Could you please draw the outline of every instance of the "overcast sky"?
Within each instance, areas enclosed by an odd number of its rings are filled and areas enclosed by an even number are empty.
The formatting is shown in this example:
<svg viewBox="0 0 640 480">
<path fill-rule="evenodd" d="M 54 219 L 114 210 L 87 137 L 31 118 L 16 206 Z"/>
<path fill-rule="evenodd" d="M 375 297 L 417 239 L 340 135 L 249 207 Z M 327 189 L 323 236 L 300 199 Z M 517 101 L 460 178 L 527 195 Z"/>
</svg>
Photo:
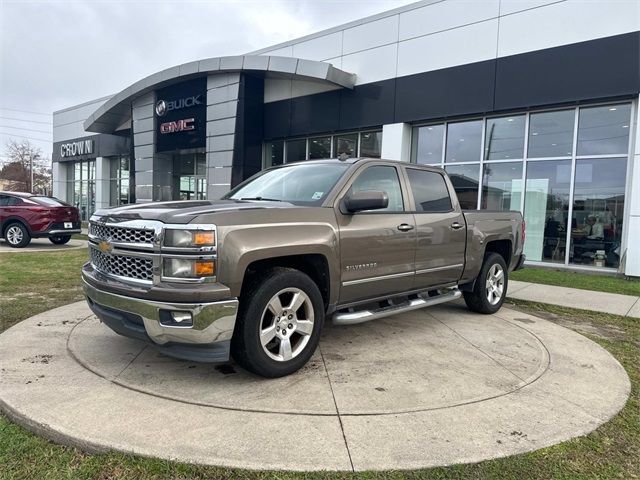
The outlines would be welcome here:
<svg viewBox="0 0 640 480">
<path fill-rule="evenodd" d="M 6 160 L 4 147 L 9 137 L 29 137 L 49 158 L 51 154 L 51 112 L 80 103 L 115 93 L 143 77 L 171 66 L 203 58 L 246 53 L 409 3 L 414 0 L 281 0 L 277 1 L 221 0 L 132 0 L 47 0 L 0 0 L 0 164 Z"/>
</svg>

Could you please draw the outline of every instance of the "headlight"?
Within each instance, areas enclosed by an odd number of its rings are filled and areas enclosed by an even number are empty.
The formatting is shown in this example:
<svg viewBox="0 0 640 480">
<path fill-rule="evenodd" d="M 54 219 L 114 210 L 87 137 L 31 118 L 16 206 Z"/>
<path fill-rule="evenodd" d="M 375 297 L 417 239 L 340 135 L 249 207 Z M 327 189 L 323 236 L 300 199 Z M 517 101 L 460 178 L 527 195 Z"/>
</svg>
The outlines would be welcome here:
<svg viewBox="0 0 640 480">
<path fill-rule="evenodd" d="M 170 247 L 187 248 L 210 247 L 215 247 L 215 231 L 211 230 L 199 230 L 177 229 L 166 229 L 164 237 L 164 246 Z"/>
<path fill-rule="evenodd" d="M 171 258 L 163 258 L 163 277 L 166 277 L 182 279 L 199 279 L 205 277 L 214 277 L 216 272 L 215 259 L 193 259 Z"/>
</svg>

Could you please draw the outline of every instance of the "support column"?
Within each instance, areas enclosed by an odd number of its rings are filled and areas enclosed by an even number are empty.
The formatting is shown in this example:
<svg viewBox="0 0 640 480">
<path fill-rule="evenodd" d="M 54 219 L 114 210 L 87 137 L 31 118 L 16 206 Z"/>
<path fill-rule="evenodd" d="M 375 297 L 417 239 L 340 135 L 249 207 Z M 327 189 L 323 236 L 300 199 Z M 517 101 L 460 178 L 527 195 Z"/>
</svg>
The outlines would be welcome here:
<svg viewBox="0 0 640 480">
<path fill-rule="evenodd" d="M 96 157 L 96 169 L 95 206 L 96 210 L 110 207 L 110 159 L 107 157 Z"/>
<path fill-rule="evenodd" d="M 239 73 L 209 75 L 207 82 L 207 124 L 206 131 L 207 199 L 217 199 L 230 190 L 235 137 L 240 75 Z"/>
<path fill-rule="evenodd" d="M 67 198 L 68 189 L 67 188 L 67 174 L 68 164 L 63 162 L 52 162 L 52 195 L 57 198 L 61 200 L 66 202 L 71 203 L 71 199 Z"/>
<path fill-rule="evenodd" d="M 640 277 L 640 243 L 637 238 L 640 238 L 640 97 L 638 97 L 638 101 L 635 106 L 635 113 L 632 121 L 630 133 L 632 136 L 630 158 L 630 162 L 628 170 L 628 174 L 630 178 L 628 193 L 625 202 L 629 205 L 628 212 L 628 217 L 625 221 L 626 225 L 626 259 L 624 273 L 629 276 Z"/>
<path fill-rule="evenodd" d="M 404 161 L 409 163 L 411 152 L 411 128 L 410 124 L 404 123 L 399 123 L 395 124 L 383 125 L 382 146 L 382 150 L 381 155 L 383 159 Z"/>
<path fill-rule="evenodd" d="M 147 203 L 156 200 L 160 200 L 159 189 L 154 187 L 154 115 L 155 93 L 150 92 L 135 99 L 132 106 L 132 125 L 135 163 L 136 191 L 136 203 Z"/>
</svg>

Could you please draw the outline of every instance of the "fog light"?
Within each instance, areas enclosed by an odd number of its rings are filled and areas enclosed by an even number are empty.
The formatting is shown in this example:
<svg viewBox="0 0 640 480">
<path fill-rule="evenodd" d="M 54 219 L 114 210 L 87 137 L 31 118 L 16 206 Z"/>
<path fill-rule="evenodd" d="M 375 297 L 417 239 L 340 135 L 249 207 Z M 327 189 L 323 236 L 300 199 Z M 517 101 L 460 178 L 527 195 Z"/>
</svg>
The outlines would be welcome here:
<svg viewBox="0 0 640 480">
<path fill-rule="evenodd" d="M 167 327 L 178 327 L 189 328 L 193 327 L 193 318 L 191 312 L 185 311 L 159 310 L 159 315 L 160 325 Z"/>
</svg>

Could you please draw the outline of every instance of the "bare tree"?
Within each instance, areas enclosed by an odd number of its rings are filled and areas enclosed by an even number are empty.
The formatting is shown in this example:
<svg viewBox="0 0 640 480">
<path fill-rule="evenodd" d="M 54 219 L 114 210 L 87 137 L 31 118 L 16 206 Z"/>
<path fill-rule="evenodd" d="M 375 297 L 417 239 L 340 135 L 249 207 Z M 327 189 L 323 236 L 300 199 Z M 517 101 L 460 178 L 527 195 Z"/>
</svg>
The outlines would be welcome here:
<svg viewBox="0 0 640 480">
<path fill-rule="evenodd" d="M 16 191 L 20 190 L 35 193 L 50 194 L 51 190 L 51 174 L 50 159 L 42 157 L 42 151 L 27 140 L 18 141 L 14 139 L 10 139 L 6 145 L 5 149 L 5 153 L 8 160 L 0 170 L 0 180 L 6 180 L 7 188 Z"/>
</svg>

